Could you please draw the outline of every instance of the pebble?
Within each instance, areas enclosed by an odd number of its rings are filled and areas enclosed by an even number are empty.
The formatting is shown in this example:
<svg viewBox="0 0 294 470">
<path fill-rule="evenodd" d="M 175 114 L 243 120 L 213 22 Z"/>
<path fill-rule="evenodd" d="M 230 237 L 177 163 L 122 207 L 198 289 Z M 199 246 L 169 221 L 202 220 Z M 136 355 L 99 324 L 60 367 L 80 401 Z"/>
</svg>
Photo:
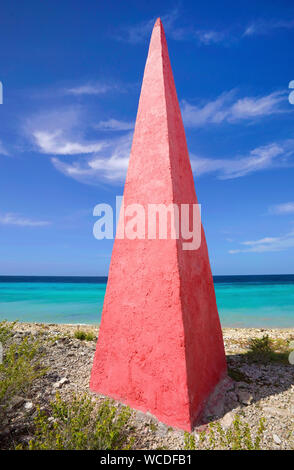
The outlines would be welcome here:
<svg viewBox="0 0 294 470">
<path fill-rule="evenodd" d="M 235 415 L 236 414 L 232 412 L 228 412 L 221 420 L 221 425 L 224 429 L 228 429 L 232 424 L 234 420 Z"/>
<path fill-rule="evenodd" d="M 54 388 L 59 389 L 65 384 L 69 383 L 69 379 L 66 377 L 64 377 L 62 378 L 53 385 Z"/>
<path fill-rule="evenodd" d="M 32 411 L 34 409 L 34 405 L 33 402 L 26 402 L 24 406 L 25 410 L 28 411 Z"/>
<path fill-rule="evenodd" d="M 249 405 L 251 404 L 253 400 L 253 396 L 247 391 L 243 390 L 241 390 L 238 392 L 239 400 L 240 402 L 245 405 Z"/>
<path fill-rule="evenodd" d="M 16 408 L 22 405 L 25 401 L 25 399 L 23 397 L 19 396 L 15 396 L 11 399 L 10 404 L 10 409 Z"/>
<path fill-rule="evenodd" d="M 281 440 L 277 434 L 273 434 L 273 439 L 276 444 L 280 445 L 282 441 Z"/>
</svg>

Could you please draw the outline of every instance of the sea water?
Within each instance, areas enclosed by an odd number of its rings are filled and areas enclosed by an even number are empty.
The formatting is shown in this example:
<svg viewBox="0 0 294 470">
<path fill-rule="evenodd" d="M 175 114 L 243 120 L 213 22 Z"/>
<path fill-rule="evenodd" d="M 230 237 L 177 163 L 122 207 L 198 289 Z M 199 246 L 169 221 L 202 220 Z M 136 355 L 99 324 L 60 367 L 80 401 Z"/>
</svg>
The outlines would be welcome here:
<svg viewBox="0 0 294 470">
<path fill-rule="evenodd" d="M 0 319 L 15 320 L 28 322 L 98 324 L 100 321 L 107 279 L 102 277 L 34 277 L 12 276 L 0 276 Z M 294 327 L 294 275 L 267 275 L 265 276 L 215 276 L 214 280 L 217 303 L 222 326 L 243 327 Z"/>
</svg>

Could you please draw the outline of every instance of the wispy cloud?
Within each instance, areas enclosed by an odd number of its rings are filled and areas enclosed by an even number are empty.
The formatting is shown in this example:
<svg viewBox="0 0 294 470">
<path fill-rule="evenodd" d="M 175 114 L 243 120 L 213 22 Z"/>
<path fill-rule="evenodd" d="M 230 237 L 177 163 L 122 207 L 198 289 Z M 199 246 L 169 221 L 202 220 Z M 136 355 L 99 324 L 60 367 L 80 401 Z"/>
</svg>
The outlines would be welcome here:
<svg viewBox="0 0 294 470">
<path fill-rule="evenodd" d="M 97 152 L 107 146 L 107 142 L 102 140 L 89 141 L 85 139 L 84 135 L 87 127 L 87 119 L 79 107 L 63 109 L 58 110 L 42 112 L 32 116 L 25 122 L 25 133 L 33 145 L 34 149 L 41 153 L 52 155 L 72 155 L 89 154 Z"/>
<path fill-rule="evenodd" d="M 224 41 L 227 37 L 225 31 L 204 30 L 194 30 L 193 32 L 193 36 L 194 36 L 198 39 L 200 43 L 204 45 L 208 45 L 220 43 Z"/>
<path fill-rule="evenodd" d="M 131 145 L 133 122 L 122 121 L 113 118 L 100 122 L 95 126 L 90 121 L 88 116 L 83 114 L 79 107 L 40 113 L 28 119 L 25 128 L 26 133 L 37 152 L 52 156 L 52 163 L 58 170 L 71 177 L 83 182 L 96 184 L 99 180 L 116 181 L 123 181 L 126 173 Z M 290 158 L 294 152 L 294 139 L 280 142 L 275 142 L 252 149 L 248 154 L 238 155 L 233 158 L 209 158 L 191 153 L 191 162 L 193 170 L 197 175 L 214 174 L 220 179 L 231 179 L 241 177 L 259 171 L 273 168 L 294 166 Z M 106 137 L 90 141 L 84 137 L 92 127 L 107 131 L 129 131 L 119 137 Z M 198 118 L 197 123 L 212 120 L 211 106 L 207 105 L 204 116 Z M 238 108 L 238 116 L 240 116 L 240 99 L 231 104 L 231 109 Z M 262 107 L 264 112 L 269 112 L 269 104 L 266 110 L 256 102 L 261 99 L 255 99 L 255 105 L 258 109 Z M 72 156 L 70 163 L 56 156 Z M 221 113 L 225 112 L 223 105 L 219 108 Z M 214 119 L 225 119 L 215 115 Z M 275 106 L 270 97 L 271 107 Z M 250 111 L 246 108 L 247 116 Z M 221 101 L 228 99 L 221 97 Z"/>
<path fill-rule="evenodd" d="M 202 106 L 193 105 L 184 100 L 181 104 L 183 119 L 185 124 L 190 127 L 199 127 L 208 124 L 220 124 L 224 122 L 234 123 L 243 120 L 252 120 L 263 117 L 284 112 L 289 112 L 289 110 L 281 106 L 284 101 L 286 104 L 286 97 L 285 92 L 277 91 L 267 95 L 259 97 L 247 97 L 236 99 L 236 90 L 223 93 L 214 100 L 206 103 Z"/>
<path fill-rule="evenodd" d="M 39 151 L 46 154 L 65 155 L 69 155 L 86 154 L 97 152 L 107 145 L 107 143 L 102 141 L 89 143 L 67 140 L 66 136 L 64 136 L 62 131 L 49 132 L 43 131 L 34 131 L 33 136 L 35 143 L 38 147 Z"/>
<path fill-rule="evenodd" d="M 284 235 L 277 237 L 264 237 L 264 238 L 252 241 L 246 241 L 240 243 L 244 246 L 247 248 L 233 249 L 235 250 L 229 250 L 230 254 L 242 253 L 255 252 L 253 253 L 274 252 L 281 251 L 289 249 L 294 247 L 294 230 Z"/>
<path fill-rule="evenodd" d="M 86 159 L 79 159 L 71 163 L 63 161 L 58 158 L 52 158 L 52 162 L 55 167 L 64 174 L 77 180 L 83 183 L 94 184 L 104 180 L 111 182 L 123 182 L 125 177 L 128 165 L 130 151 L 132 138 L 132 133 L 110 141 L 107 149 L 103 152 L 97 153 Z"/>
<path fill-rule="evenodd" d="M 150 35 L 153 27 L 157 17 L 154 17 L 149 20 L 138 23 L 134 25 L 131 25 L 121 28 L 121 31 L 115 35 L 115 39 L 133 44 L 138 44 L 146 41 Z M 173 10 L 162 16 L 161 17 L 166 33 L 171 35 L 175 35 L 175 39 L 180 39 L 182 32 L 175 30 L 175 22 L 179 15 L 178 9 L 173 9 Z"/>
<path fill-rule="evenodd" d="M 176 8 L 161 16 L 161 18 L 166 34 L 175 41 L 196 41 L 202 45 L 209 45 L 222 42 L 228 39 L 228 35 L 226 31 L 217 31 L 210 28 L 205 29 L 187 25 L 181 27 L 177 24 L 180 17 L 180 12 L 178 8 Z M 114 37 L 118 40 L 130 43 L 131 44 L 138 44 L 147 41 L 150 36 L 153 27 L 157 17 L 154 17 L 149 20 L 144 21 L 136 24 L 121 28 L 121 31 Z"/>
<path fill-rule="evenodd" d="M 78 108 L 47 112 L 42 112 L 28 119 L 25 126 L 25 134 L 33 144 L 33 149 L 38 152 L 49 155 L 55 168 L 66 175 L 84 183 L 95 184 L 103 180 L 112 181 L 123 181 L 126 173 L 131 145 L 132 133 L 128 131 L 133 128 L 134 123 L 112 119 L 98 122 L 98 125 L 93 125 L 90 118 Z M 124 131 L 124 135 L 90 141 L 84 137 L 95 128 L 106 131 Z M 71 156 L 70 163 L 61 157 Z"/>
<path fill-rule="evenodd" d="M 216 173 L 219 179 L 232 179 L 245 176 L 252 173 L 259 171 L 278 167 L 293 166 L 294 164 L 290 159 L 294 152 L 294 140 L 290 140 L 280 143 L 273 143 L 253 149 L 249 154 L 238 158 L 226 159 L 216 159 L 204 158 L 191 154 L 191 163 L 193 171 L 197 175 L 201 175 L 211 173 Z"/>
<path fill-rule="evenodd" d="M 12 225 L 28 227 L 34 227 L 47 226 L 51 224 L 52 223 L 48 221 L 38 220 L 33 220 L 29 218 L 23 217 L 17 214 L 11 213 L 7 213 L 5 214 L 0 215 L 0 224 L 5 225 Z"/>
<path fill-rule="evenodd" d="M 78 95 L 98 95 L 103 94 L 114 88 L 115 87 L 106 84 L 96 83 L 88 83 L 76 87 L 68 88 L 64 90 L 65 94 Z"/>
<path fill-rule="evenodd" d="M 177 41 L 197 41 L 198 45 L 208 46 L 218 44 L 226 45 L 250 36 L 267 34 L 274 30 L 283 29 L 290 29 L 294 27 L 294 19 L 286 20 L 273 19 L 271 20 L 261 20 L 253 21 L 245 27 L 239 24 L 232 25 L 228 28 L 218 29 L 218 30 L 211 28 L 208 24 L 207 28 L 198 27 L 190 23 L 180 26 L 181 15 L 179 8 L 175 8 L 160 17 L 162 21 L 167 35 L 171 38 Z M 132 25 L 124 26 L 120 30 L 114 37 L 115 39 L 133 44 L 139 44 L 147 41 L 150 36 L 156 17 Z"/>
<path fill-rule="evenodd" d="M 109 119 L 104 121 L 101 121 L 94 127 L 100 130 L 113 131 L 125 131 L 133 129 L 135 124 L 134 122 L 120 121 L 122 120 L 113 119 Z"/>
<path fill-rule="evenodd" d="M 286 20 L 281 20 L 274 19 L 270 20 L 258 20 L 251 23 L 247 26 L 245 30 L 243 35 L 245 36 L 264 35 L 268 34 L 274 30 L 281 29 L 290 29 L 294 28 L 294 19 Z"/>
<path fill-rule="evenodd" d="M 245 176 L 260 171 L 280 167 L 294 165 L 288 158 L 294 153 L 294 141 L 288 141 L 280 144 L 274 143 L 268 145 L 255 148 L 246 156 L 233 159 L 214 159 L 198 157 L 191 153 L 191 163 L 193 172 L 198 176 L 215 173 L 218 179 L 232 179 Z M 58 158 L 52 158 L 52 162 L 57 169 L 66 175 L 71 177 L 81 182 L 93 184 L 101 180 L 106 180 L 110 182 L 123 182 L 127 171 L 132 138 L 132 132 L 120 138 L 112 139 L 104 149 L 86 158 L 76 160 L 69 163 Z"/>
<path fill-rule="evenodd" d="M 187 39 L 197 38 L 202 45 L 222 44 L 226 45 L 243 39 L 243 38 L 260 35 L 267 35 L 275 30 L 284 29 L 290 29 L 294 28 L 294 19 L 286 20 L 278 20 L 275 19 L 271 20 L 259 20 L 251 22 L 248 26 L 242 28 L 238 25 L 232 25 L 229 29 L 225 29 L 218 31 L 210 29 L 204 30 L 188 30 L 184 36 Z"/>
<path fill-rule="evenodd" d="M 269 213 L 277 215 L 281 215 L 294 214 L 294 202 L 286 202 L 288 203 L 283 203 L 274 205 L 269 208 Z"/>
<path fill-rule="evenodd" d="M 8 156 L 9 154 L 9 153 L 0 140 L 0 155 Z"/>
</svg>

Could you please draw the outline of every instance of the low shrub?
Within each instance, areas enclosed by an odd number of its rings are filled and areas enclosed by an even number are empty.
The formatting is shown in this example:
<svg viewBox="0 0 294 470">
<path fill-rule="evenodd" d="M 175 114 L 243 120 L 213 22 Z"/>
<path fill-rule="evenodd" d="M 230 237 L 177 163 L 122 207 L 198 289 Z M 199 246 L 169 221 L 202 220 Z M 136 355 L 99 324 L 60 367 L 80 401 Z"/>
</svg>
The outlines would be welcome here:
<svg viewBox="0 0 294 470">
<path fill-rule="evenodd" d="M 45 368 L 41 367 L 40 360 L 41 355 L 40 350 L 40 345 L 38 341 L 33 341 L 28 337 L 24 338 L 20 343 L 13 343 L 13 326 L 9 325 L 5 322 L 0 323 L 0 338 L 3 348 L 3 359 L 0 365 L 0 414 L 4 413 L 11 400 L 15 395 L 26 394 L 34 381 L 45 373 Z"/>
<path fill-rule="evenodd" d="M 225 430 L 222 428 L 219 422 L 209 424 L 207 433 L 204 431 L 199 434 L 199 444 L 197 443 L 193 434 L 185 433 L 184 440 L 184 446 L 185 450 L 195 450 L 198 448 L 213 450 L 214 449 L 241 450 L 256 450 L 260 449 L 260 444 L 265 428 L 265 422 L 264 418 L 261 418 L 254 438 L 247 422 L 242 422 L 240 417 L 236 415 L 232 424 L 229 429 Z"/>
<path fill-rule="evenodd" d="M 272 339 L 267 335 L 265 335 L 261 338 L 253 338 L 249 339 L 248 344 L 248 349 L 247 356 L 250 361 L 255 362 L 261 362 L 265 363 L 270 362 L 277 362 L 288 363 L 288 357 L 290 353 L 288 340 Z"/>
<path fill-rule="evenodd" d="M 87 332 L 81 330 L 77 330 L 74 334 L 74 337 L 77 339 L 84 341 L 84 340 L 89 341 L 94 341 L 95 339 L 95 335 L 93 333 Z"/>
<path fill-rule="evenodd" d="M 74 396 L 70 402 L 64 401 L 57 393 L 55 401 L 51 402 L 50 418 L 45 412 L 38 410 L 38 414 L 35 420 L 35 434 L 33 439 L 29 442 L 28 449 L 33 450 L 102 450 L 129 449 L 133 441 L 130 434 L 131 429 L 127 428 L 131 415 L 130 409 L 126 407 L 119 409 L 115 407 L 111 401 L 107 400 L 97 407 L 90 397 L 84 396 L 80 397 Z"/>
</svg>

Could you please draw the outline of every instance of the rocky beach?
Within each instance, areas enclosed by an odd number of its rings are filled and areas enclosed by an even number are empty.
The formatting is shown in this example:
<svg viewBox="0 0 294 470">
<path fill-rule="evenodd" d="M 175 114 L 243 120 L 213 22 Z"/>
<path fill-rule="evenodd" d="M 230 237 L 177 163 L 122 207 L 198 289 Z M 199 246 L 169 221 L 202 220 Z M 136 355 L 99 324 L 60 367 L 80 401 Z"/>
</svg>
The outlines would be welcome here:
<svg viewBox="0 0 294 470">
<path fill-rule="evenodd" d="M 224 398 L 201 426 L 196 427 L 190 435 L 180 430 L 168 427 L 156 420 L 153 416 L 137 411 L 132 411 L 130 427 L 132 428 L 132 449 L 219 449 L 230 448 L 227 431 L 236 425 L 236 418 L 241 421 L 241 425 L 245 430 L 243 436 L 250 435 L 250 442 L 255 440 L 258 435 L 260 449 L 294 449 L 294 366 L 287 361 L 288 348 L 294 338 L 294 329 L 256 329 L 224 328 L 223 333 L 230 380 Z M 74 393 L 78 396 L 87 395 L 98 404 L 103 403 L 105 397 L 94 394 L 89 390 L 89 379 L 98 333 L 98 326 L 16 323 L 13 327 L 10 342 L 18 344 L 26 338 L 39 341 L 41 354 L 41 364 L 46 369 L 44 374 L 33 382 L 26 394 L 14 395 L 5 411 L 4 418 L 0 424 L 0 447 L 4 449 L 26 444 L 34 437 L 34 419 L 38 413 L 37 408 L 50 415 L 50 402 L 54 401 L 57 392 L 66 401 L 70 402 Z M 265 357 L 262 351 L 256 350 L 252 351 L 252 338 L 258 346 L 265 338 L 269 339 L 272 345 L 272 353 Z M 120 403 L 114 401 L 114 407 L 123 408 Z M 260 427 L 265 427 L 261 433 Z"/>
</svg>

